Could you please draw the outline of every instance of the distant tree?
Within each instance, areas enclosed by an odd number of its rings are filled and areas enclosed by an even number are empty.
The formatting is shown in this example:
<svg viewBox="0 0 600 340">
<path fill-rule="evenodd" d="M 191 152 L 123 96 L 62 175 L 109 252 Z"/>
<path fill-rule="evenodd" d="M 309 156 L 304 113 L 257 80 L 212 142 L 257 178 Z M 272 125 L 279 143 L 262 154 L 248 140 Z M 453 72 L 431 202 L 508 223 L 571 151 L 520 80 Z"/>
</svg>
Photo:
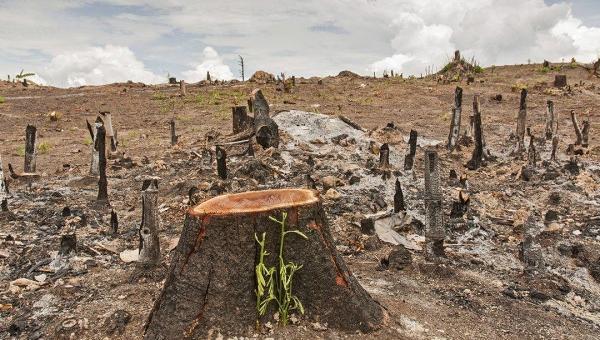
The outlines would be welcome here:
<svg viewBox="0 0 600 340">
<path fill-rule="evenodd" d="M 245 81 L 244 64 L 244 61 L 243 56 L 242 58 L 240 54 L 239 57 L 239 64 L 241 68 L 241 73 L 242 81 Z"/>
</svg>

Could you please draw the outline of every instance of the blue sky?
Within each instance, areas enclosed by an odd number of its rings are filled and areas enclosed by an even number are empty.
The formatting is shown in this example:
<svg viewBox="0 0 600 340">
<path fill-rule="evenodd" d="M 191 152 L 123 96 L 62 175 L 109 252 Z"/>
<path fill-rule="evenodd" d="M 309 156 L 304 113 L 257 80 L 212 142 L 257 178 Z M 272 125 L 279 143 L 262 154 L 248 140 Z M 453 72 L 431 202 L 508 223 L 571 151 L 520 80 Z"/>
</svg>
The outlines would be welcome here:
<svg viewBox="0 0 600 340">
<path fill-rule="evenodd" d="M 474 57 L 483 66 L 526 63 L 528 59 L 539 62 L 545 59 L 553 61 L 569 60 L 573 57 L 582 62 L 590 62 L 600 56 L 600 0 L 561 1 L 547 0 L 307 0 L 300 2 L 277 0 L 232 1 L 212 0 L 194 1 L 172 0 L 135 1 L 131 0 L 0 0 L 0 39 L 0 77 L 13 76 L 22 70 L 36 73 L 35 81 L 61 87 L 101 84 L 131 80 L 152 83 L 165 82 L 168 74 L 190 82 L 203 80 L 209 70 L 214 79 L 240 78 L 238 56 L 244 56 L 247 77 L 257 70 L 307 77 L 334 75 L 345 69 L 364 75 L 390 70 L 407 75 L 424 73 L 426 68 L 440 69 L 459 48 L 465 57 Z"/>
</svg>

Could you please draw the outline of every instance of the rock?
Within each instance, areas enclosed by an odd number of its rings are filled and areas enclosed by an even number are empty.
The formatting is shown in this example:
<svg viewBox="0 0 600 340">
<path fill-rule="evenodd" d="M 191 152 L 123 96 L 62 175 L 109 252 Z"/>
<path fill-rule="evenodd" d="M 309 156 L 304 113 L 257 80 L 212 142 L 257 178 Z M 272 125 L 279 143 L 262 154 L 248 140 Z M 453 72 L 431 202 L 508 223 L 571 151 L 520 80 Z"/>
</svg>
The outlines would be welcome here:
<svg viewBox="0 0 600 340">
<path fill-rule="evenodd" d="M 274 75 L 264 71 L 260 70 L 254 73 L 249 80 L 250 82 L 267 83 L 275 82 L 275 77 Z"/>
<path fill-rule="evenodd" d="M 130 322 L 132 317 L 130 313 L 124 310 L 117 310 L 106 319 L 103 326 L 107 335 L 122 335 L 125 331 L 126 325 Z"/>
<path fill-rule="evenodd" d="M 333 188 L 329 188 L 331 189 L 328 189 L 324 196 L 326 199 L 335 200 L 341 197 L 341 195 L 338 191 Z"/>
<path fill-rule="evenodd" d="M 323 177 L 321 181 L 323 186 L 323 191 L 326 192 L 331 188 L 335 188 L 338 186 L 344 186 L 345 182 L 342 180 L 334 176 L 325 176 L 327 177 Z"/>
<path fill-rule="evenodd" d="M 412 254 L 402 245 L 395 246 L 395 250 L 390 253 L 388 257 L 388 265 L 390 269 L 394 269 L 399 271 L 411 266 L 412 262 Z"/>
</svg>

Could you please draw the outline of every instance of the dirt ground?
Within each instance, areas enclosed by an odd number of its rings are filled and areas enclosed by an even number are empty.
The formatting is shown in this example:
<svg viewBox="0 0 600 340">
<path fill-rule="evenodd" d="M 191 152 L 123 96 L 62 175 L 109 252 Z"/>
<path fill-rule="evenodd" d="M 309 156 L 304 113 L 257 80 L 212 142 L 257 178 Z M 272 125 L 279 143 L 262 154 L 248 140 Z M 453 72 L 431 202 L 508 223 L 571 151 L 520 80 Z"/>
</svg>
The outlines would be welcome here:
<svg viewBox="0 0 600 340">
<path fill-rule="evenodd" d="M 343 115 L 365 128 L 369 137 L 391 146 L 393 178 L 375 183 L 388 207 L 374 205 L 367 189 L 353 189 L 349 183 L 337 188 L 341 197 L 323 197 L 330 229 L 346 262 L 361 284 L 390 313 L 390 324 L 371 334 L 352 334 L 336 331 L 298 314 L 298 322 L 283 329 L 275 325 L 249 337 L 215 334 L 215 338 L 314 339 L 597 339 L 600 332 L 600 167 L 600 78 L 590 78 L 585 69 L 557 63 L 549 70 L 533 64 L 486 68 L 469 86 L 464 79 L 444 85 L 432 78 L 412 79 L 349 76 L 297 79 L 291 94 L 281 91 L 282 85 L 251 82 L 231 82 L 220 84 L 187 84 L 187 96 L 180 96 L 179 85 L 127 83 L 64 89 L 0 82 L 0 152 L 5 177 L 9 180 L 9 213 L 0 216 L 0 339 L 141 339 L 147 316 L 164 283 L 164 277 L 182 227 L 191 185 L 199 187 L 204 198 L 225 187 L 227 192 L 304 186 L 306 172 L 285 164 L 287 155 L 271 163 L 288 175 L 266 170 L 260 176 L 241 170 L 249 157 L 233 153 L 228 166 L 235 178 L 219 181 L 214 163 L 197 155 L 213 146 L 207 137 L 226 138 L 232 131 L 231 106 L 244 105 L 253 89 L 261 88 L 273 114 L 285 110 L 298 110 L 335 117 Z M 417 148 L 414 170 L 404 171 L 401 161 L 408 152 L 407 138 L 411 129 L 418 131 L 420 140 L 442 142 L 433 148 L 439 152 L 447 223 L 446 258 L 436 263 L 426 262 L 422 251 L 411 251 L 412 262 L 401 270 L 381 268 L 380 261 L 399 247 L 385 243 L 366 247 L 360 231 L 360 220 L 366 215 L 392 208 L 395 177 L 401 179 L 411 221 L 396 231 L 421 246 L 423 231 L 423 144 Z M 162 266 L 147 273 L 121 259 L 120 252 L 138 248 L 138 229 L 141 219 L 141 181 L 152 176 L 159 177 Z M 465 168 L 474 146 L 463 146 L 459 153 L 449 154 L 446 149 L 456 85 L 464 88 L 462 132 L 468 123 L 474 94 L 480 95 L 485 142 L 496 159 L 475 171 Z M 522 166 L 527 164 L 527 153 L 513 154 L 521 87 L 527 87 L 527 124 L 535 137 L 544 137 L 546 102 L 551 99 L 560 115 L 558 162 L 549 162 L 551 142 L 535 141 L 541 158 L 530 180 L 523 180 Z M 117 134 L 118 152 L 107 161 L 110 208 L 93 207 L 98 191 L 97 178 L 89 175 L 92 145 L 85 121 L 93 122 L 99 111 L 110 111 Z M 343 178 L 348 171 L 358 174 L 363 184 L 371 182 L 372 172 L 347 168 L 352 156 L 363 166 L 378 157 L 361 144 L 308 153 L 316 156 L 311 175 L 318 182 L 327 175 Z M 525 218 L 531 213 L 536 219 L 544 266 L 534 274 L 519 260 Z M 37 126 L 37 177 L 11 178 L 7 164 L 11 164 L 17 175 L 23 172 L 24 135 L 28 123 Z M 469 211 L 458 219 L 449 219 L 452 202 L 457 200 L 459 184 L 449 178 L 450 169 L 468 176 Z M 566 150 L 576 139 L 569 112 L 574 109 L 580 122 L 590 121 L 589 145 L 581 155 L 567 155 Z M 77 252 L 58 256 L 62 235 L 76 233 Z M 281 153 L 303 156 L 301 145 L 284 132 Z M 119 231 L 113 236 L 109 231 L 111 208 L 119 216 Z M 169 120 L 174 120 L 180 144 L 171 148 Z M 554 75 L 566 74 L 569 88 L 554 88 Z M 273 152 L 259 152 L 257 156 L 270 161 Z M 318 146 L 331 141 L 315 140 L 307 144 Z M 50 121 L 51 111 L 60 114 L 58 121 Z M 60 217 L 67 205 L 73 215 Z M 557 218 L 547 218 L 550 210 Z"/>
</svg>

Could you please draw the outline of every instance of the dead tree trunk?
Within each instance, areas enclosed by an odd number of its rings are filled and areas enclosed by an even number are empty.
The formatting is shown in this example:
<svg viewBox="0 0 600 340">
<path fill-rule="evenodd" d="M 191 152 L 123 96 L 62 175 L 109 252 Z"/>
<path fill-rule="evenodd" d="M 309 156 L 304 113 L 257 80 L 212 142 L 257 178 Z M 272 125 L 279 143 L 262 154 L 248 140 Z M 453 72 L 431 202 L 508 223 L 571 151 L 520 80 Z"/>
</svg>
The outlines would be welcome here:
<svg viewBox="0 0 600 340">
<path fill-rule="evenodd" d="M 92 142 L 92 158 L 90 168 L 90 174 L 95 176 L 99 175 L 99 154 L 97 146 L 98 146 L 97 140 L 98 132 L 99 127 L 103 126 L 103 122 L 101 118 L 97 117 L 94 124 L 94 130 L 91 126 L 87 120 L 86 121 L 89 132 L 91 136 Z"/>
<path fill-rule="evenodd" d="M 480 100 L 478 95 L 475 95 L 473 105 L 474 113 L 473 117 L 474 133 L 474 138 L 475 146 L 471 160 L 467 163 L 467 167 L 472 170 L 479 168 L 482 164 L 484 156 L 483 136 L 482 129 L 482 123 L 480 107 Z"/>
<path fill-rule="evenodd" d="M 575 110 L 571 110 L 571 112 L 570 112 L 573 125 L 575 130 L 576 138 L 577 138 L 575 144 L 576 145 L 581 145 L 583 142 L 583 137 L 580 126 L 579 126 L 576 115 L 575 114 Z"/>
<path fill-rule="evenodd" d="M 589 135 L 589 131 L 590 125 L 589 121 L 585 120 L 583 122 L 583 127 L 581 131 L 582 135 L 582 145 L 583 147 L 587 147 L 588 145 Z"/>
<path fill-rule="evenodd" d="M 554 105 L 553 101 L 549 100 L 547 101 L 546 116 L 546 127 L 545 132 L 546 140 L 552 140 L 554 131 L 554 127 L 555 121 L 557 121 L 554 110 Z"/>
<path fill-rule="evenodd" d="M 180 80 L 180 95 L 184 97 L 186 96 L 186 85 L 184 80 Z"/>
<path fill-rule="evenodd" d="M 118 232 L 118 227 L 119 225 L 117 213 L 113 210 L 111 211 L 110 226 L 110 232 L 112 235 L 116 235 Z"/>
<path fill-rule="evenodd" d="M 246 106 L 236 106 L 232 108 L 233 134 L 237 134 L 243 131 L 249 127 L 253 126 L 253 119 L 248 116 Z"/>
<path fill-rule="evenodd" d="M 520 106 L 518 116 L 516 132 L 517 142 L 517 147 L 516 152 L 519 153 L 525 151 L 525 146 L 524 141 L 526 126 L 526 118 L 527 112 L 526 105 L 527 89 L 522 89 L 521 93 Z"/>
<path fill-rule="evenodd" d="M 272 147 L 278 148 L 279 138 L 278 126 L 273 119 L 270 118 L 269 113 L 269 106 L 260 89 L 256 89 L 252 92 L 251 99 L 254 112 L 254 127 L 256 142 L 265 149 Z"/>
<path fill-rule="evenodd" d="M 279 262 L 282 227 L 269 217 L 285 220 L 286 231 L 297 230 L 307 236 L 307 240 L 292 232 L 287 235 L 281 248 L 283 261 L 303 266 L 293 276 L 293 293 L 304 306 L 304 319 L 313 322 L 327 323 L 330 328 L 352 331 L 370 332 L 379 328 L 387 317 L 386 312 L 360 285 L 336 250 L 334 241 L 330 234 L 322 204 L 316 191 L 301 189 L 279 189 L 218 196 L 190 209 L 187 213 L 181 237 L 177 247 L 162 291 L 150 313 L 145 329 L 144 340 L 171 339 L 204 339 L 217 330 L 222 334 L 233 334 L 248 336 L 262 323 L 270 320 L 275 311 L 272 304 L 263 317 L 257 314 L 256 273 L 261 257 L 266 268 L 270 268 Z M 263 250 L 256 241 L 266 234 Z M 262 258 L 263 251 L 269 254 Z M 282 218 L 285 211 L 287 219 Z"/>
<path fill-rule="evenodd" d="M 425 255 L 428 260 L 434 260 L 445 256 L 443 243 L 445 236 L 445 228 L 443 218 L 443 200 L 441 188 L 441 183 L 439 165 L 439 160 L 437 152 L 432 150 L 425 151 L 425 206 L 426 216 L 425 231 Z"/>
<path fill-rule="evenodd" d="M 171 142 L 171 146 L 173 146 L 177 145 L 179 136 L 177 134 L 176 136 L 175 127 L 175 122 L 173 119 L 169 121 L 170 127 Z"/>
<path fill-rule="evenodd" d="M 36 144 L 37 130 L 35 126 L 31 125 L 27 125 L 26 129 L 25 148 L 24 173 L 27 174 L 36 174 L 36 159 L 35 148 Z"/>
<path fill-rule="evenodd" d="M 107 185 L 106 169 L 107 165 L 106 152 L 106 130 L 103 125 L 98 128 L 95 148 L 98 150 L 99 158 L 99 179 L 98 184 L 99 188 L 96 202 L 100 205 L 109 205 Z"/>
<path fill-rule="evenodd" d="M 4 176 L 2 163 L 1 154 L 0 157 L 0 201 L 1 211 L 4 212 L 8 212 L 8 196 L 6 188 L 6 182 Z"/>
<path fill-rule="evenodd" d="M 535 147 L 535 137 L 530 133 L 530 129 L 528 127 L 527 131 L 530 138 L 530 140 L 528 152 L 528 165 L 532 170 L 536 168 L 537 152 L 536 148 Z"/>
<path fill-rule="evenodd" d="M 112 117 L 110 112 L 108 111 L 101 111 L 100 114 L 102 118 L 106 131 L 106 138 L 109 144 L 110 148 L 110 152 L 115 152 L 117 151 L 116 147 L 115 132 L 113 129 L 112 122 Z"/>
<path fill-rule="evenodd" d="M 404 200 L 403 193 L 401 188 L 401 184 L 398 178 L 395 183 L 394 205 L 394 213 L 398 213 L 406 210 Z"/>
<path fill-rule="evenodd" d="M 157 264 L 160 260 L 160 247 L 158 233 L 158 180 L 154 179 L 148 179 L 143 181 L 142 192 L 142 221 L 139 230 L 139 263 L 146 266 L 152 266 Z"/>
<path fill-rule="evenodd" d="M 410 131 L 409 144 L 409 154 L 405 156 L 404 169 L 405 170 L 411 170 L 413 166 L 415 154 L 416 154 L 417 140 L 418 135 L 417 131 L 413 130 Z"/>
<path fill-rule="evenodd" d="M 227 179 L 226 155 L 226 151 L 218 146 L 216 146 L 216 152 L 215 152 L 217 163 L 217 170 L 218 176 L 222 179 Z"/>
<path fill-rule="evenodd" d="M 447 148 L 449 152 L 453 152 L 456 149 L 460 148 L 458 142 L 460 134 L 461 115 L 462 109 L 462 95 L 463 91 L 461 87 L 456 87 L 455 94 L 455 101 L 454 106 L 452 110 L 452 117 L 450 129 L 450 133 L 448 139 L 448 143 Z"/>
</svg>

